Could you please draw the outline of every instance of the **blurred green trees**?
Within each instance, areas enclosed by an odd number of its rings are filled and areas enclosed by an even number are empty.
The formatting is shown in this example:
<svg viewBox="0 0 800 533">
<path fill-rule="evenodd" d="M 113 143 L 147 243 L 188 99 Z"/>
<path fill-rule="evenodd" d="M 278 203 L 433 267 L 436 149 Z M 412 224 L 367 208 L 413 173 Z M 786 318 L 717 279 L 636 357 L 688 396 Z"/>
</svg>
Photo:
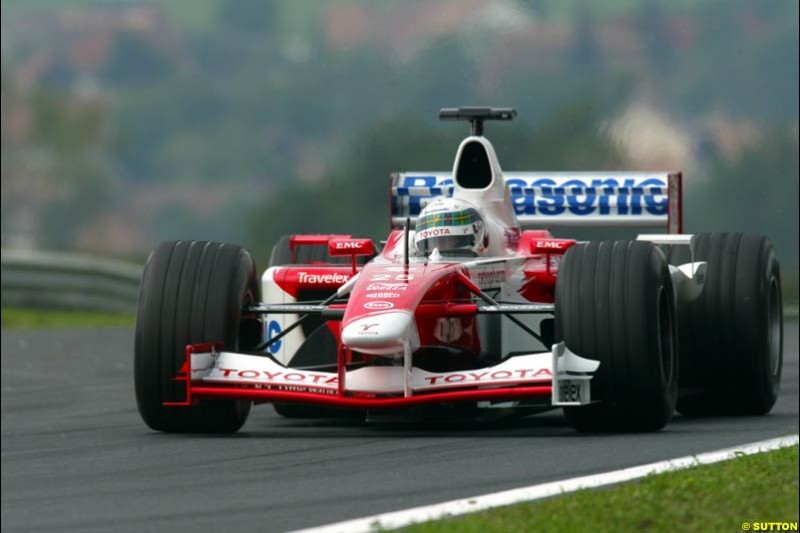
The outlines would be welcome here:
<svg viewBox="0 0 800 533">
<path fill-rule="evenodd" d="M 747 229 L 771 234 L 787 267 L 797 270 L 798 3 L 775 0 L 629 0 L 589 3 L 572 0 L 513 0 L 473 4 L 462 10 L 456 3 L 283 0 L 195 0 L 188 2 L 9 1 L 2 3 L 3 67 L 3 242 L 143 256 L 159 239 L 206 238 L 247 242 L 264 257 L 278 235 L 298 231 L 362 231 L 381 238 L 387 229 L 387 176 L 393 170 L 448 169 L 464 128 L 437 123 L 436 110 L 451 105 L 507 105 L 517 107 L 520 119 L 512 125 L 491 125 L 488 130 L 505 170 L 613 169 L 663 165 L 686 170 L 687 229 Z M 648 156 L 649 147 L 634 159 L 608 128 L 635 104 L 667 117 L 679 140 L 644 124 L 632 136 L 650 139 L 653 152 L 674 141 L 684 149 L 676 160 Z"/>
<path fill-rule="evenodd" d="M 74 247 L 76 234 L 106 209 L 106 203 L 113 195 L 118 179 L 111 157 L 113 138 L 109 135 L 107 110 L 101 102 L 88 103 L 77 99 L 64 100 L 62 95 L 46 90 L 18 91 L 3 79 L 2 88 L 3 125 L 2 132 L 2 219 L 4 245 L 29 247 L 45 243 L 52 248 Z"/>
<path fill-rule="evenodd" d="M 784 268 L 796 274 L 798 263 L 798 199 L 800 195 L 798 176 L 800 175 L 798 145 L 787 131 L 773 130 L 767 132 L 758 144 L 745 150 L 733 160 L 726 160 L 717 156 L 712 162 L 707 176 L 687 181 L 685 190 L 686 204 L 684 211 L 686 232 L 713 231 L 740 231 L 766 234 L 772 240 Z"/>
</svg>

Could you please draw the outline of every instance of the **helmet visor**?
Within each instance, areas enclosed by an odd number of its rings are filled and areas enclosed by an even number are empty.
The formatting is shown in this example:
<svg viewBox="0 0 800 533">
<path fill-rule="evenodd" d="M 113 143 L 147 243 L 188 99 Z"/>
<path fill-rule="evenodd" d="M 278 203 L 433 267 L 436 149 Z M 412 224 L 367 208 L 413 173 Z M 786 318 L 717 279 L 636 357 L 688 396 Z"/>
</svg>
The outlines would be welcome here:
<svg viewBox="0 0 800 533">
<path fill-rule="evenodd" d="M 433 236 L 417 240 L 416 245 L 417 251 L 422 254 L 428 254 L 437 248 L 441 251 L 445 251 L 461 249 L 472 249 L 475 244 L 475 234 L 469 233 L 470 234 Z"/>
</svg>

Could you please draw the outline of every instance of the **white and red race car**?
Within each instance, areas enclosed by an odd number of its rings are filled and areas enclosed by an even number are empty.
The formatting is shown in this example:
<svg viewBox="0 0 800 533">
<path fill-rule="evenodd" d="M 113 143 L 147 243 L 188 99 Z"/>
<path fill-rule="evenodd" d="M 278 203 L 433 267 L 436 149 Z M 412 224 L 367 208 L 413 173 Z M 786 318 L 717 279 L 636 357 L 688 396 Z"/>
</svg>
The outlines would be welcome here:
<svg viewBox="0 0 800 533">
<path fill-rule="evenodd" d="M 391 175 L 391 231 L 381 249 L 371 240 L 342 235 L 290 235 L 274 247 L 270 266 L 258 281 L 251 253 L 238 246 L 216 242 L 182 241 L 162 243 L 149 257 L 141 286 L 135 345 L 135 390 L 140 413 L 148 427 L 165 432 L 234 432 L 244 424 L 252 403 L 272 403 L 283 416 L 323 416 L 349 409 L 358 414 L 433 412 L 481 414 L 513 411 L 526 414 L 562 407 L 569 423 L 578 431 L 650 431 L 665 427 L 676 409 L 685 414 L 763 414 L 770 410 L 778 394 L 782 363 L 783 328 L 779 263 L 767 237 L 747 234 L 681 234 L 681 174 L 664 172 L 502 172 L 492 145 L 483 135 L 483 121 L 514 119 L 513 109 L 461 108 L 441 110 L 440 118 L 470 121 L 473 132 L 459 145 L 452 172 L 408 172 Z M 635 240 L 584 242 L 554 237 L 547 227 L 578 226 L 660 227 L 667 233 L 638 235 Z"/>
</svg>

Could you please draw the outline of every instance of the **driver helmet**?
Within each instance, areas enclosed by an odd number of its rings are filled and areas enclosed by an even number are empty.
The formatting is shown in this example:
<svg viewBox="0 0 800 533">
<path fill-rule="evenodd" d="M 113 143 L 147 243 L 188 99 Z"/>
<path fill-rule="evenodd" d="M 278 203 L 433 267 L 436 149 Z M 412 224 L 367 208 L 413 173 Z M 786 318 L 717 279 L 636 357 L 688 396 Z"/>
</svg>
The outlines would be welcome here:
<svg viewBox="0 0 800 533">
<path fill-rule="evenodd" d="M 466 202 L 450 198 L 439 198 L 428 204 L 420 213 L 416 222 L 416 231 L 414 237 L 414 244 L 418 254 L 427 255 L 437 248 L 442 253 L 454 251 L 462 251 L 479 255 L 486 249 L 486 241 L 485 224 L 477 209 Z"/>
</svg>

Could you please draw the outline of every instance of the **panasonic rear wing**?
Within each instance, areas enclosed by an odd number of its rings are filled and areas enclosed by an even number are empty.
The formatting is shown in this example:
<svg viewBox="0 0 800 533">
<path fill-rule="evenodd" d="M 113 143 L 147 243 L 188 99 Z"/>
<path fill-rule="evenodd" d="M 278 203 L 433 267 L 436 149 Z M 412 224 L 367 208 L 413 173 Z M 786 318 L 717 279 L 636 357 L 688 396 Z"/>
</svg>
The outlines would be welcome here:
<svg viewBox="0 0 800 533">
<path fill-rule="evenodd" d="M 670 234 L 682 233 L 682 176 L 679 172 L 509 172 L 503 174 L 518 221 L 523 229 L 577 226 L 615 226 L 649 228 L 664 228 Z M 403 227 L 407 217 L 415 221 L 422 208 L 435 198 L 452 196 L 454 187 L 451 173 L 437 172 L 404 172 L 390 175 L 391 217 L 390 223 L 393 228 Z"/>
</svg>

